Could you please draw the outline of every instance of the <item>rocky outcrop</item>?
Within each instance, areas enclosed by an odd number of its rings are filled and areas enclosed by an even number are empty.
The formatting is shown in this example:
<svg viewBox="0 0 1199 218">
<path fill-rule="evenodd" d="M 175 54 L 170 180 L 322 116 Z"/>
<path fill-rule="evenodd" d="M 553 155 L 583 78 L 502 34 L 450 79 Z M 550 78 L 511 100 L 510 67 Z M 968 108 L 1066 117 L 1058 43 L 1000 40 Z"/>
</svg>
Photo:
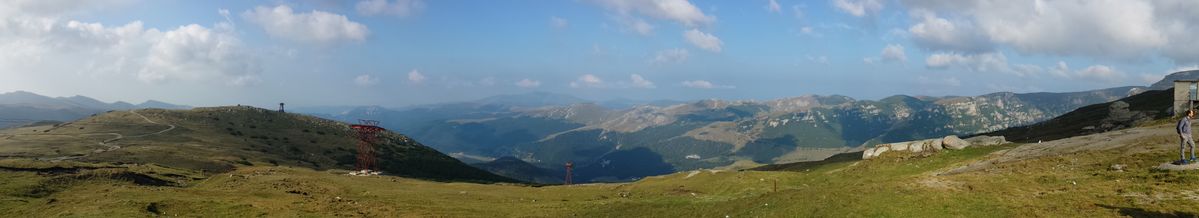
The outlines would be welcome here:
<svg viewBox="0 0 1199 218">
<path fill-rule="evenodd" d="M 889 151 L 903 151 L 912 153 L 933 152 L 939 152 L 944 149 L 955 150 L 963 149 L 972 146 L 988 146 L 1008 143 L 1003 136 L 978 136 L 963 140 L 954 135 L 950 135 L 942 138 L 929 139 L 881 144 L 876 145 L 863 151 L 862 159 L 869 159 L 880 156 L 882 154 Z"/>
<path fill-rule="evenodd" d="M 966 141 L 961 139 L 954 135 L 951 135 L 947 136 L 942 139 L 943 147 L 947 149 L 956 150 L 960 150 L 970 146 L 970 143 Z"/>
<path fill-rule="evenodd" d="M 1009 143 L 1004 136 L 990 136 L 982 135 L 966 139 L 964 140 L 972 146 L 984 146 L 997 145 Z"/>
</svg>

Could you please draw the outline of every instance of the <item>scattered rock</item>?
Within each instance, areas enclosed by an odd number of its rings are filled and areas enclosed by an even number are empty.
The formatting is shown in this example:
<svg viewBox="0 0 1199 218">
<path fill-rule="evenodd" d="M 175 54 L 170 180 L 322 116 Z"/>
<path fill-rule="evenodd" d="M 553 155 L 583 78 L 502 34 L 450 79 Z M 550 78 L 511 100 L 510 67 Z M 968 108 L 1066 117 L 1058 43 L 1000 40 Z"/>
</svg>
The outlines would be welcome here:
<svg viewBox="0 0 1199 218">
<path fill-rule="evenodd" d="M 944 140 L 942 139 L 935 139 L 930 143 L 928 143 L 928 149 L 925 150 L 929 150 L 934 151 L 939 151 L 944 149 L 943 142 L 944 144 Z"/>
<path fill-rule="evenodd" d="M 905 142 L 901 142 L 897 143 L 894 143 L 890 144 L 890 150 L 899 151 L 903 151 L 908 150 L 909 146 L 909 143 Z"/>
<path fill-rule="evenodd" d="M 875 150 L 873 154 L 873 157 L 877 157 L 881 155 L 883 153 L 890 151 L 890 148 L 888 147 L 877 147 L 879 148 L 875 148 Z"/>
<path fill-rule="evenodd" d="M 1122 164 L 1114 164 L 1110 166 L 1110 168 L 1111 170 L 1119 172 L 1123 172 L 1126 165 Z"/>
<path fill-rule="evenodd" d="M 929 140 L 925 140 L 927 141 L 918 141 L 910 143 L 909 144 L 909 150 L 914 153 L 923 152 L 928 145 L 929 144 Z"/>
<path fill-rule="evenodd" d="M 862 159 L 870 159 L 874 157 L 875 156 L 874 154 L 876 149 L 874 148 L 868 148 L 863 151 Z"/>
<path fill-rule="evenodd" d="M 971 143 L 961 139 L 954 135 L 949 135 L 942 138 L 942 146 L 947 149 L 956 150 L 960 150 L 970 146 Z M 974 137 L 977 138 L 979 137 Z"/>
</svg>

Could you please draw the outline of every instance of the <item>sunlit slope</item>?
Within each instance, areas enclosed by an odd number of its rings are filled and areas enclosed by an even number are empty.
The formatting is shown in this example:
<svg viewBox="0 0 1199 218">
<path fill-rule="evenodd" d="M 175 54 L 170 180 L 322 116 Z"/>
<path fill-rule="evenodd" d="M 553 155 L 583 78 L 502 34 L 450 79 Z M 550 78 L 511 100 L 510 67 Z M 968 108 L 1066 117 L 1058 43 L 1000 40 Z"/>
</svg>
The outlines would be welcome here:
<svg viewBox="0 0 1199 218">
<path fill-rule="evenodd" d="M 107 112 L 60 125 L 12 129 L 0 132 L 0 157 L 90 162 L 154 164 L 172 168 L 218 172 L 224 172 L 240 167 L 261 165 L 302 167 L 316 169 L 349 169 L 354 166 L 357 140 L 349 136 L 350 130 L 346 124 L 317 118 L 250 107 L 214 107 L 188 110 L 171 110 L 151 109 Z M 425 146 L 403 135 L 388 132 L 382 134 L 377 145 L 379 169 L 391 175 L 437 180 L 493 182 L 510 180 L 469 166 Z"/>
<path fill-rule="evenodd" d="M 247 167 L 201 179 L 189 178 L 187 172 L 173 172 L 179 179 L 158 174 L 143 173 L 180 182 L 156 186 L 151 183 L 139 185 L 131 179 L 110 176 L 87 180 L 69 173 L 41 174 L 16 167 L 0 170 L 1 212 L 40 215 L 139 216 L 154 213 L 171 215 L 290 216 L 301 215 L 499 217 L 525 216 L 536 217 L 726 217 L 918 217 L 941 216 L 972 217 L 1044 217 L 1185 216 L 1198 214 L 1199 173 L 1154 170 L 1150 168 L 1173 158 L 1176 151 L 1167 124 L 1092 135 L 1079 136 L 1041 144 L 1013 144 L 920 154 L 888 153 L 879 158 L 862 161 L 837 161 L 796 171 L 688 171 L 648 178 L 629 183 L 534 187 L 529 186 L 434 182 L 397 177 L 358 177 L 342 175 L 343 171 L 315 171 L 307 168 L 262 166 Z M 152 166 L 122 165 L 109 171 L 139 171 L 171 170 Z M 40 187 L 49 187 L 49 194 L 32 194 Z M 20 161 L 0 165 L 20 165 Z"/>
</svg>

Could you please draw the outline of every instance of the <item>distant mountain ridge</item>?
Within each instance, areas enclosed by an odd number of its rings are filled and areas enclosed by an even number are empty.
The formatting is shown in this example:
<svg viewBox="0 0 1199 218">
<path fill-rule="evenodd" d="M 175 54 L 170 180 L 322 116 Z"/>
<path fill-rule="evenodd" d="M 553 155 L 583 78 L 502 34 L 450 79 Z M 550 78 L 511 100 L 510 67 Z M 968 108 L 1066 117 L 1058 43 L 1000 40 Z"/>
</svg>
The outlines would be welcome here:
<svg viewBox="0 0 1199 218">
<path fill-rule="evenodd" d="M 0 128 L 18 126 L 22 124 L 45 120 L 56 121 L 70 121 L 82 118 L 101 112 L 112 110 L 122 110 L 146 108 L 177 109 L 188 109 L 192 106 L 170 104 L 154 100 L 150 100 L 136 105 L 121 101 L 107 103 L 88 97 L 79 95 L 68 97 L 48 97 L 25 91 L 14 91 L 16 92 L 0 93 Z"/>
<path fill-rule="evenodd" d="M 1199 70 L 1190 70 L 1188 71 L 1182 71 L 1170 74 L 1166 76 L 1161 80 L 1152 84 L 1149 88 L 1153 90 L 1163 90 L 1173 88 L 1173 81 L 1178 80 L 1194 80 L 1199 79 Z"/>
<path fill-rule="evenodd" d="M 860 100 L 838 95 L 825 96 L 809 95 L 764 101 L 712 99 L 665 105 L 635 105 L 624 108 L 604 106 L 593 101 L 580 102 L 575 98 L 542 93 L 504 96 L 489 100 L 408 107 L 400 109 L 361 107 L 329 118 L 350 121 L 361 118 L 381 120 L 384 126 L 409 135 L 444 153 L 459 153 L 463 156 L 492 158 L 511 156 L 545 169 L 557 169 L 566 161 L 576 162 L 579 181 L 625 181 L 674 171 L 725 166 L 737 161 L 748 160 L 760 163 L 780 163 L 821 159 L 857 146 L 949 135 L 968 135 L 1031 124 L 1057 116 L 1083 106 L 1115 100 L 1147 91 L 1148 87 L 1129 86 L 1078 92 L 1056 93 L 1019 93 L 1003 92 L 974 96 L 931 97 L 898 95 L 876 100 Z M 515 100 L 519 97 L 547 99 Z"/>
<path fill-rule="evenodd" d="M 69 160 L 85 162 L 154 164 L 165 167 L 219 173 L 242 167 L 258 165 L 280 165 L 325 170 L 331 169 L 354 170 L 358 162 L 357 137 L 351 137 L 354 131 L 348 124 L 306 115 L 245 106 L 225 106 L 196 108 L 187 110 L 140 109 L 103 112 L 96 115 L 55 125 L 0 130 L 5 136 L 0 138 L 0 157 L 46 160 Z M 373 146 L 376 169 L 388 175 L 439 181 L 492 183 L 517 181 L 475 168 L 426 146 L 407 136 L 388 131 L 377 133 Z"/>
</svg>

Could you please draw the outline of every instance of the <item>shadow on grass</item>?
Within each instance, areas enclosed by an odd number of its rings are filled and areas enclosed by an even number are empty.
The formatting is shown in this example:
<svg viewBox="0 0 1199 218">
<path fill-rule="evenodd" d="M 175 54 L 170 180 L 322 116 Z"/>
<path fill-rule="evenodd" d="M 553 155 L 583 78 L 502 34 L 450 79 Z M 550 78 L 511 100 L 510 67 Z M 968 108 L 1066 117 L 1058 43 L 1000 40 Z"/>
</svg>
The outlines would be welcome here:
<svg viewBox="0 0 1199 218">
<path fill-rule="evenodd" d="M 838 163 L 858 161 L 860 160 L 863 152 L 859 151 L 857 152 L 836 154 L 823 160 L 815 161 L 796 162 L 792 163 L 766 165 L 758 167 L 752 168 L 749 170 L 758 171 L 784 171 L 803 172 L 806 170 L 813 169 L 821 166 Z"/>
<path fill-rule="evenodd" d="M 1096 204 L 1094 205 L 1104 208 L 1110 209 L 1114 209 L 1118 210 L 1121 215 L 1140 218 L 1145 217 L 1181 217 L 1192 218 L 1199 217 L 1199 215 L 1193 213 L 1181 212 L 1176 211 L 1172 213 L 1168 213 L 1160 212 L 1150 211 L 1140 208 L 1121 207 L 1108 205 Z"/>
</svg>

